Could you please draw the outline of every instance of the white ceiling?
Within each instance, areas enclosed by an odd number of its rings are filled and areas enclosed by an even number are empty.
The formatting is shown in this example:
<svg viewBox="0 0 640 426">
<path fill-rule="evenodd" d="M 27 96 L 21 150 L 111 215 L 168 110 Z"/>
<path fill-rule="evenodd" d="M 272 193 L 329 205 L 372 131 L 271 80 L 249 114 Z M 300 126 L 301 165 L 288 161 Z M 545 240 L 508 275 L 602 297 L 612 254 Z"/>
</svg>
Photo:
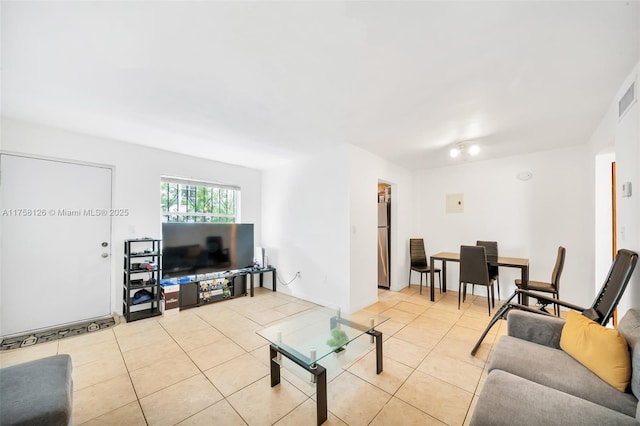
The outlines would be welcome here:
<svg viewBox="0 0 640 426">
<path fill-rule="evenodd" d="M 335 144 L 353 144 L 389 160 L 413 169 L 450 164 L 447 151 L 454 142 L 476 139 L 483 149 L 480 159 L 501 157 L 586 143 L 614 97 L 619 86 L 640 58 L 640 1 L 456 2 L 415 1 L 229 2 L 210 1 L 46 2 L 2 2 L 2 109 L 7 116 L 261 169 Z"/>
</svg>

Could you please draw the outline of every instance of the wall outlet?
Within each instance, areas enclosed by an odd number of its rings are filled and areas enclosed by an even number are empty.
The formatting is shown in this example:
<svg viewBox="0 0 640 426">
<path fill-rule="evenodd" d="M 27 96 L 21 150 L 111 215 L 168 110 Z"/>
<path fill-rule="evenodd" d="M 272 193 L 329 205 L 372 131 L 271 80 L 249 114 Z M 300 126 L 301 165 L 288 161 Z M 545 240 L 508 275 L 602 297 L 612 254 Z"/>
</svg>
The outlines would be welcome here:
<svg viewBox="0 0 640 426">
<path fill-rule="evenodd" d="M 301 273 L 299 270 L 296 274 L 297 279 L 298 278 L 301 278 Z"/>
</svg>

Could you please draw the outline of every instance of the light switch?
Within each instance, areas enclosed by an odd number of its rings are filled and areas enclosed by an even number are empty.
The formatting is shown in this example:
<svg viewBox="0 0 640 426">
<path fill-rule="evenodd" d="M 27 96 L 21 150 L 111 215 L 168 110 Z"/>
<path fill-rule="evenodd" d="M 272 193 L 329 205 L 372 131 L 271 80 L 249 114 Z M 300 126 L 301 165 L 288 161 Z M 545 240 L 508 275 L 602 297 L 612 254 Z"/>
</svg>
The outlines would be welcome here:
<svg viewBox="0 0 640 426">
<path fill-rule="evenodd" d="M 630 182 L 626 182 L 622 184 L 622 197 L 630 197 L 632 194 L 632 183 Z"/>
</svg>

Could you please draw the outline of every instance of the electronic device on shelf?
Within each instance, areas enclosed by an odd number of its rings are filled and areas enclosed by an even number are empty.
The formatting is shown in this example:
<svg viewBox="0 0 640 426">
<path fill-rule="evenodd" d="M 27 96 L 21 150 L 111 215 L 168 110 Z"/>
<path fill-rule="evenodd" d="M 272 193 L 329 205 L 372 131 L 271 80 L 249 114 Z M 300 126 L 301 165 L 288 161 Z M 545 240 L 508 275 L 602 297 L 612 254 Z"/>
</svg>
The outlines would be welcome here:
<svg viewBox="0 0 640 426">
<path fill-rule="evenodd" d="M 253 263 L 254 257 L 254 224 L 205 223 L 162 223 L 162 277 L 167 278 L 216 272 L 237 270 Z"/>
</svg>

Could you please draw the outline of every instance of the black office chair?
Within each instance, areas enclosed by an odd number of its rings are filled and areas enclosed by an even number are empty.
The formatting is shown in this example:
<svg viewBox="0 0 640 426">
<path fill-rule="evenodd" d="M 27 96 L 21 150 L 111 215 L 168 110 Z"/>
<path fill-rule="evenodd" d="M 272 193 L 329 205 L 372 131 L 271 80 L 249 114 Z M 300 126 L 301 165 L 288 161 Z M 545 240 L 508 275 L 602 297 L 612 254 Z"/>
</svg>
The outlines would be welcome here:
<svg viewBox="0 0 640 426">
<path fill-rule="evenodd" d="M 563 269 L 566 252 L 564 247 L 560 246 L 557 253 L 556 262 L 552 273 L 550 282 L 547 282 L 528 280 L 526 290 L 528 290 L 545 293 L 550 293 L 554 299 L 559 299 L 559 291 L 560 279 Z M 554 313 L 556 316 L 560 316 L 560 308 L 558 304 L 554 303 Z M 515 282 L 516 287 L 522 289 L 523 285 L 521 279 L 516 279 Z M 541 304 L 541 309 L 544 310 L 547 304 L 543 301 Z M 522 303 L 521 295 L 519 295 L 518 303 Z"/>
<path fill-rule="evenodd" d="M 638 253 L 621 248 L 617 253 L 602 288 L 596 297 L 591 307 L 587 308 L 559 300 L 540 293 L 528 290 L 517 289 L 496 313 L 487 326 L 471 352 L 473 357 L 489 331 L 499 319 L 505 319 L 511 309 L 518 309 L 545 315 L 552 315 L 545 311 L 511 301 L 520 295 L 525 295 L 548 303 L 553 303 L 579 312 L 588 318 L 604 326 L 609 322 L 617 305 L 621 298 L 632 275 L 638 260 Z"/>
<path fill-rule="evenodd" d="M 499 301 L 501 299 L 500 290 L 499 278 L 498 255 L 498 243 L 495 241 L 477 241 L 476 245 L 485 247 L 486 254 L 490 279 L 494 281 L 497 288 L 498 297 Z"/>
<path fill-rule="evenodd" d="M 460 273 L 458 297 L 458 309 L 460 309 L 460 301 L 462 296 L 463 301 L 466 300 L 466 288 L 468 284 L 479 285 L 487 286 L 487 298 L 489 317 L 490 315 L 492 306 L 495 306 L 493 282 L 489 276 L 487 258 L 484 246 L 467 246 L 463 245 L 460 249 Z"/>
<path fill-rule="evenodd" d="M 420 275 L 420 294 L 422 294 L 422 278 L 423 274 L 429 275 L 431 271 L 425 250 L 424 241 L 423 239 L 410 239 L 410 261 L 409 284 L 410 287 L 411 283 L 411 272 L 416 270 Z M 441 269 L 437 268 L 434 268 L 434 273 L 438 275 L 440 290 L 441 293 L 442 284 L 441 279 Z M 432 282 L 431 285 L 435 285 Z"/>
</svg>

